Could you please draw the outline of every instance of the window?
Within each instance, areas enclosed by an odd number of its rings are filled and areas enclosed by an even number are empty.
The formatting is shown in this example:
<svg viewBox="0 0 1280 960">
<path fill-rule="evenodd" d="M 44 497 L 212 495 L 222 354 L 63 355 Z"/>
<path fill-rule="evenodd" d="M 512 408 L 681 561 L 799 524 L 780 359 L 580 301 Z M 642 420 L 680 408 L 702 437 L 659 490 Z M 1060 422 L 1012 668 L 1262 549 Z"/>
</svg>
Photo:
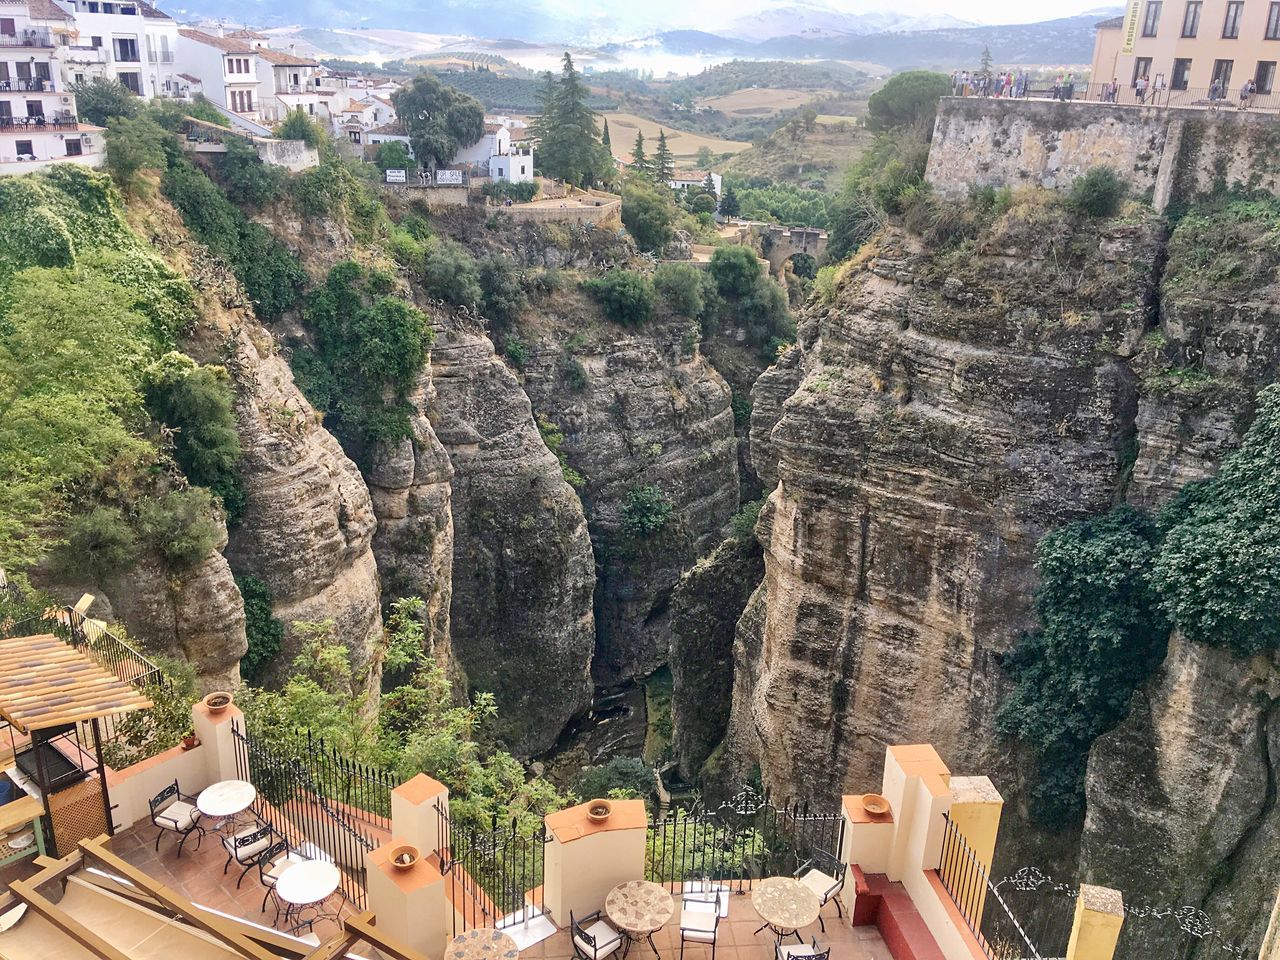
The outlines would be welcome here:
<svg viewBox="0 0 1280 960">
<path fill-rule="evenodd" d="M 1184 91 L 1189 88 L 1189 81 L 1192 62 L 1190 58 L 1175 59 L 1172 73 L 1171 86 L 1172 90 Z"/>
<path fill-rule="evenodd" d="M 70 137 L 65 140 L 66 156 L 79 156 L 83 154 L 82 141 L 77 137 Z"/>
<path fill-rule="evenodd" d="M 1146 57 L 1136 58 L 1133 77 L 1131 82 L 1131 86 L 1136 86 L 1138 80 L 1143 77 L 1149 77 L 1152 63 L 1152 58 Z"/>
<path fill-rule="evenodd" d="M 26 103 L 26 117 L 34 117 L 43 116 L 43 102 L 38 100 L 28 100 Z"/>
<path fill-rule="evenodd" d="M 112 44 L 115 60 L 119 62 L 141 62 L 136 38 L 113 38 Z"/>
<path fill-rule="evenodd" d="M 1258 61 L 1254 79 L 1257 93 L 1262 94 L 1269 94 L 1273 92 L 1276 74 L 1277 61 Z"/>
<path fill-rule="evenodd" d="M 12 18 L 0 18 L 0 35 L 12 37 L 16 37 L 16 21 Z"/>
<path fill-rule="evenodd" d="M 33 140 L 18 140 L 16 143 L 16 152 L 19 158 L 34 158 Z"/>
<path fill-rule="evenodd" d="M 142 93 L 140 78 L 140 74 L 136 72 L 126 72 L 118 74 L 118 80 L 128 89 L 133 93 L 140 96 Z"/>
<path fill-rule="evenodd" d="M 1186 38 L 1195 38 L 1198 34 L 1202 5 L 1201 0 L 1188 0 L 1185 9 L 1181 37 Z"/>
<path fill-rule="evenodd" d="M 91 46 L 96 49 L 103 47 L 102 38 L 99 36 L 91 36 Z"/>
<path fill-rule="evenodd" d="M 1157 34 L 1158 24 L 1162 7 L 1162 0 L 1148 0 L 1145 11 L 1142 32 L 1142 37 L 1155 37 Z"/>
<path fill-rule="evenodd" d="M 1280 39 L 1280 2 L 1271 2 L 1269 9 L 1265 38 L 1269 40 L 1276 40 Z"/>
<path fill-rule="evenodd" d="M 1239 30 L 1243 7 L 1243 0 L 1231 0 L 1227 4 L 1222 36 L 1227 39 L 1234 39 L 1239 37 Z"/>
<path fill-rule="evenodd" d="M 1215 60 L 1211 81 L 1221 81 L 1222 90 L 1225 92 L 1229 89 L 1233 65 L 1233 61 L 1229 60 Z"/>
<path fill-rule="evenodd" d="M 11 104 L 7 101 L 0 101 L 0 120 L 12 119 Z"/>
</svg>

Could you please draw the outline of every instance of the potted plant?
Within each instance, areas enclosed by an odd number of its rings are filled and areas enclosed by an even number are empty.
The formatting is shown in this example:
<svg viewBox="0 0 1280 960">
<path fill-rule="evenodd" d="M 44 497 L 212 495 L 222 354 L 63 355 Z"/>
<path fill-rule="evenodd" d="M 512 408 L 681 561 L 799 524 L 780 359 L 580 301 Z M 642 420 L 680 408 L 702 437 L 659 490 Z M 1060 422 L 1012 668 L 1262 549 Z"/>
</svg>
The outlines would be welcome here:
<svg viewBox="0 0 1280 960">
<path fill-rule="evenodd" d="M 601 823 L 607 820 L 611 814 L 612 808 L 610 801 L 603 799 L 595 799 L 588 802 L 587 817 L 594 823 Z"/>
<path fill-rule="evenodd" d="M 225 711 L 233 703 L 233 698 L 231 693 L 224 691 L 216 691 L 210 693 L 204 697 L 203 703 L 210 713 L 216 715 Z"/>
<path fill-rule="evenodd" d="M 420 851 L 418 847 L 412 844 L 402 844 L 395 847 L 391 852 L 390 860 L 392 865 L 395 869 L 403 871 L 408 870 L 415 866 L 420 858 Z"/>
<path fill-rule="evenodd" d="M 189 750 L 199 745 L 193 728 L 187 728 L 183 733 L 181 737 L 181 746 L 183 750 Z"/>
</svg>

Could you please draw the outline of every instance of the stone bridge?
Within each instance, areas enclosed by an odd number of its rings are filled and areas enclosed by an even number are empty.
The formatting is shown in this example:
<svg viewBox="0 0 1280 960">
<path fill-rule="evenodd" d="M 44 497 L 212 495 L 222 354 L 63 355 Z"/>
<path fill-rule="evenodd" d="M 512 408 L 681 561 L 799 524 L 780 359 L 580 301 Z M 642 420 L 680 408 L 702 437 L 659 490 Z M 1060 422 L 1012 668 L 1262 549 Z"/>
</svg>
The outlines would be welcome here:
<svg viewBox="0 0 1280 960">
<path fill-rule="evenodd" d="M 761 247 L 763 255 L 769 261 L 771 273 L 780 275 L 784 270 L 786 262 L 795 254 L 807 254 L 819 262 L 826 249 L 828 241 L 827 232 L 816 228 L 794 227 L 788 228 L 777 225 L 769 225 L 761 237 Z"/>
</svg>

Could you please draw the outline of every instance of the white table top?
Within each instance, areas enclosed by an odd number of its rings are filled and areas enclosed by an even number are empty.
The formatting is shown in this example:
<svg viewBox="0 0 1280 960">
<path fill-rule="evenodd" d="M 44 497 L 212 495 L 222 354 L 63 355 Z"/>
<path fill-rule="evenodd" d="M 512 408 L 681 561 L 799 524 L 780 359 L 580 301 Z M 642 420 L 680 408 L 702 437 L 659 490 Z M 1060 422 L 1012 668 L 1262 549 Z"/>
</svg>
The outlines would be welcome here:
<svg viewBox="0 0 1280 960">
<path fill-rule="evenodd" d="M 212 817 L 229 817 L 240 813 L 249 808 L 256 798 L 256 790 L 252 784 L 238 780 L 229 780 L 216 783 L 204 789 L 197 797 L 197 807 L 202 814 Z"/>
<path fill-rule="evenodd" d="M 307 861 L 294 864 L 285 869 L 277 881 L 275 889 L 278 896 L 287 903 L 297 906 L 303 906 L 320 902 L 335 892 L 339 885 L 341 877 L 338 868 L 331 863 L 323 861 Z"/>
</svg>

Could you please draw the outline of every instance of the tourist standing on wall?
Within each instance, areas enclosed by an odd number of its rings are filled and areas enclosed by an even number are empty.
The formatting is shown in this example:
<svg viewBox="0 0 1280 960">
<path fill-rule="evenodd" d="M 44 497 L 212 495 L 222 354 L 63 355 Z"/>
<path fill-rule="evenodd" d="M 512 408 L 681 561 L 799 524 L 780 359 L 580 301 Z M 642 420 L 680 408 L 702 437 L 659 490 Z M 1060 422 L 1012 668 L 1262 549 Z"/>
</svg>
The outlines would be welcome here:
<svg viewBox="0 0 1280 960">
<path fill-rule="evenodd" d="M 1214 79 L 1209 92 L 1210 110 L 1215 111 L 1218 109 L 1224 93 L 1222 80 L 1220 77 Z"/>
<path fill-rule="evenodd" d="M 1145 104 L 1148 82 L 1148 77 L 1144 75 L 1136 79 L 1135 87 L 1136 97 L 1139 104 Z"/>
<path fill-rule="evenodd" d="M 1250 107 L 1252 97 L 1256 89 L 1256 85 L 1253 79 L 1248 79 L 1242 86 L 1240 93 L 1240 104 L 1239 109 L 1246 110 Z"/>
</svg>

